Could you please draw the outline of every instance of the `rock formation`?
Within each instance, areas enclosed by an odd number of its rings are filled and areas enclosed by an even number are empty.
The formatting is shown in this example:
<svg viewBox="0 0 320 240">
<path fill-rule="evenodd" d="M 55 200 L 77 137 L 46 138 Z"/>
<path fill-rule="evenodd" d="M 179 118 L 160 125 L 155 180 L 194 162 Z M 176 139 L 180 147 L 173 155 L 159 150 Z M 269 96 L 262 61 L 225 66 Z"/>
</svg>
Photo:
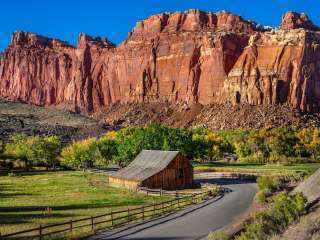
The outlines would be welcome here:
<svg viewBox="0 0 320 240">
<path fill-rule="evenodd" d="M 186 12 L 166 13 L 155 15 L 137 24 L 124 42 L 116 46 L 107 39 L 93 38 L 81 33 L 76 48 L 65 42 L 25 32 L 14 32 L 10 45 L 0 57 L 0 98 L 40 105 L 57 105 L 67 107 L 81 113 L 90 114 L 100 112 L 110 105 L 117 103 L 154 102 L 159 101 L 197 103 L 206 104 L 232 102 L 236 103 L 267 104 L 288 103 L 297 108 L 309 111 L 318 111 L 320 103 L 320 81 L 319 77 L 320 65 L 319 52 L 320 34 L 317 27 L 305 15 L 290 12 L 285 15 L 279 29 L 264 30 L 234 14 L 225 12 L 209 13 L 196 10 L 191 10 Z"/>
</svg>

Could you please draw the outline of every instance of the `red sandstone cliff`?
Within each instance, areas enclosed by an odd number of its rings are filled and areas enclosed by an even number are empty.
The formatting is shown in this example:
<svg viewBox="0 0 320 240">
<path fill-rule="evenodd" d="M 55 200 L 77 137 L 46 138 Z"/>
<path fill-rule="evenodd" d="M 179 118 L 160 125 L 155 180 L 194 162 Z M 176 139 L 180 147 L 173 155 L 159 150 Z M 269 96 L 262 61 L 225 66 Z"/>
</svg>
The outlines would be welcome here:
<svg viewBox="0 0 320 240">
<path fill-rule="evenodd" d="M 316 110 L 320 103 L 320 92 L 318 74 L 320 70 L 318 28 L 303 14 L 289 13 L 284 16 L 280 30 L 261 30 L 238 16 L 224 12 L 214 14 L 195 10 L 184 12 L 158 14 L 138 23 L 124 42 L 115 47 L 108 39 L 94 38 L 80 34 L 76 48 L 56 39 L 51 39 L 30 33 L 20 32 L 14 33 L 10 45 L 0 58 L 0 98 L 16 100 L 39 105 L 62 105 L 84 113 L 97 112 L 114 103 L 167 101 L 174 102 L 178 101 L 197 102 L 204 104 L 219 102 L 245 102 L 256 104 L 288 102 L 295 107 L 305 110 Z"/>
<path fill-rule="evenodd" d="M 320 78 L 319 74 L 320 68 L 320 32 L 312 31 L 317 29 L 305 15 L 289 12 L 283 17 L 283 21 L 280 29 L 273 30 L 266 32 L 258 32 L 251 36 L 248 45 L 244 50 L 233 67 L 224 83 L 227 92 L 229 97 L 233 102 L 237 102 L 253 104 L 267 104 L 288 103 L 296 108 L 308 111 L 320 111 Z"/>
</svg>

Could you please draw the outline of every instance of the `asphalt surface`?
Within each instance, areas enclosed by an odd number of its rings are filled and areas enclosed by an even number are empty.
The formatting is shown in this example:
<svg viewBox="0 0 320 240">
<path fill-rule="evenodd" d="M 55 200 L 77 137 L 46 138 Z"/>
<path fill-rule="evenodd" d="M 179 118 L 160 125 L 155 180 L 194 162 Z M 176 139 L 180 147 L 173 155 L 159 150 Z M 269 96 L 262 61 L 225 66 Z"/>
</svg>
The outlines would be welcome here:
<svg viewBox="0 0 320 240">
<path fill-rule="evenodd" d="M 218 199 L 213 199 L 203 203 L 189 207 L 176 213 L 175 213 L 139 224 L 130 225 L 123 228 L 107 232 L 103 232 L 89 238 L 91 240 L 105 239 L 112 240 L 117 239 L 128 240 L 126 239 L 144 240 L 148 239 L 153 240 L 167 240 L 182 239 L 186 240 L 193 239 L 205 239 L 209 232 L 217 230 L 235 221 L 240 215 L 245 213 L 250 207 L 257 189 L 256 184 L 251 182 L 246 182 L 234 180 L 203 180 L 203 182 L 207 182 L 216 183 L 232 190 L 231 192 Z"/>
</svg>

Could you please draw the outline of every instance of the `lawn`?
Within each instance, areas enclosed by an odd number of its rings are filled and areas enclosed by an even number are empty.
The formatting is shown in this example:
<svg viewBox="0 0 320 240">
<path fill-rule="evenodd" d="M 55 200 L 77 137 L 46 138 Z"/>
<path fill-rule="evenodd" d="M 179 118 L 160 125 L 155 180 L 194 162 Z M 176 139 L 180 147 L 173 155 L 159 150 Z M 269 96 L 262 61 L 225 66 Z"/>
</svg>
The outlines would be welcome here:
<svg viewBox="0 0 320 240">
<path fill-rule="evenodd" d="M 286 173 L 305 172 L 310 174 L 320 168 L 320 163 L 315 163 L 293 164 L 289 165 L 273 164 L 267 164 L 263 165 L 259 164 L 237 163 L 231 163 L 218 162 L 214 163 L 194 163 L 194 171 L 209 171 L 244 172 L 258 173 L 277 174 Z"/>
<path fill-rule="evenodd" d="M 108 178 L 105 174 L 97 173 L 65 171 L 67 172 L 53 172 L 25 173 L 20 175 L 0 177 L 0 232 L 3 234 L 22 230 L 52 223 L 64 222 L 73 219 L 73 220 L 81 218 L 110 212 L 113 209 L 121 209 L 155 202 L 163 200 L 163 198 L 157 197 L 148 197 L 145 195 L 114 188 L 108 186 Z M 47 209 L 48 207 L 52 209 L 51 213 Z"/>
</svg>

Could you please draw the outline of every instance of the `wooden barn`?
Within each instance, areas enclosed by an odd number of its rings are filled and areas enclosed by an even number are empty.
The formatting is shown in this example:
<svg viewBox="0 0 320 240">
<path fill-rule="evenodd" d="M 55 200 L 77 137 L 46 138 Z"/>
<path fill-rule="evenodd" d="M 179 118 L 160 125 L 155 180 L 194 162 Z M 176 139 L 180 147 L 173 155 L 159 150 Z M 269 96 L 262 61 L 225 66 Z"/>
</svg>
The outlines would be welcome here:
<svg viewBox="0 0 320 240">
<path fill-rule="evenodd" d="M 127 166 L 108 178 L 110 186 L 123 187 L 133 190 L 137 190 L 138 187 L 146 187 L 152 189 L 157 189 L 172 190 L 181 189 L 192 186 L 193 180 L 193 168 L 188 159 L 185 158 L 182 154 L 177 151 L 144 150 L 139 153 L 139 155 Z"/>
</svg>

